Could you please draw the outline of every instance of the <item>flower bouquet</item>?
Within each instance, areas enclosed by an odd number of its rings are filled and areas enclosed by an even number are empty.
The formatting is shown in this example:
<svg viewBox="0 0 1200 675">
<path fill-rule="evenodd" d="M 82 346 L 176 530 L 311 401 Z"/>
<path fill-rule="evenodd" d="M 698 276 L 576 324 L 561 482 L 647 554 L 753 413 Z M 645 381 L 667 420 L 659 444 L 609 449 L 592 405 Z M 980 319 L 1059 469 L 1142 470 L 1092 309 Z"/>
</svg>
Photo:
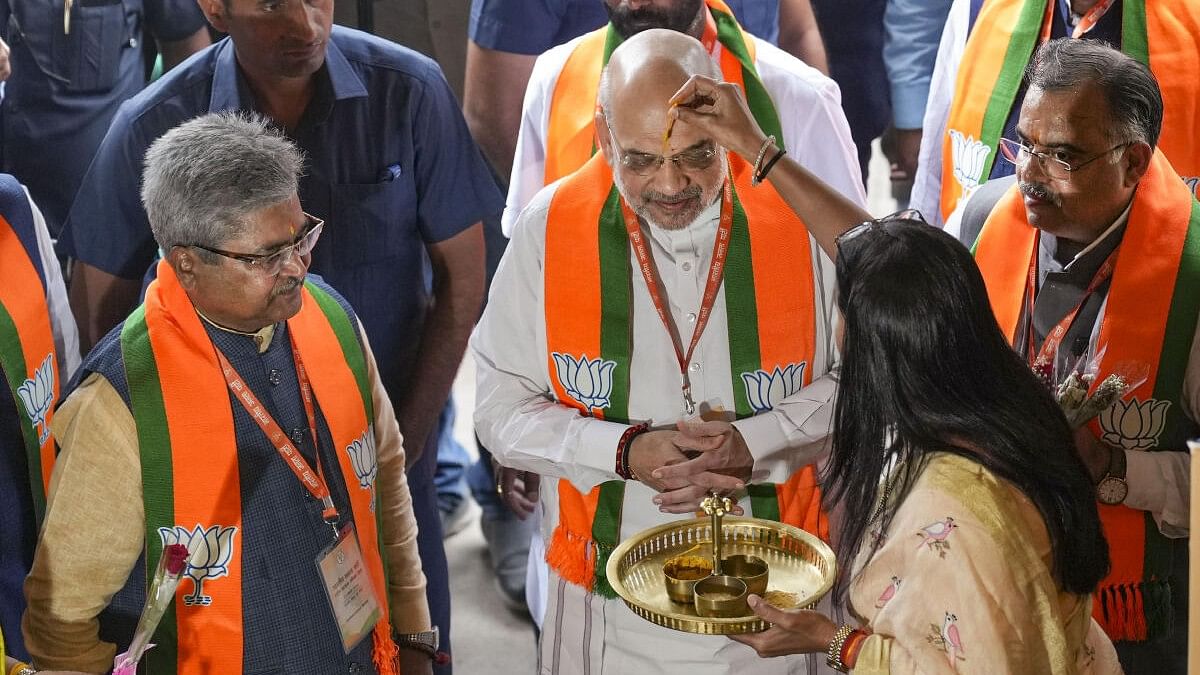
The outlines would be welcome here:
<svg viewBox="0 0 1200 675">
<path fill-rule="evenodd" d="M 1035 373 L 1050 390 L 1063 411 L 1071 429 L 1078 429 L 1092 420 L 1146 380 L 1148 375 L 1148 365 L 1129 362 L 1118 363 L 1108 375 L 1092 390 L 1092 385 L 1096 380 L 1104 352 L 1103 348 L 1093 357 L 1085 361 L 1086 355 L 1069 364 L 1055 355 L 1053 362 L 1039 358 L 1032 367 Z"/>
<path fill-rule="evenodd" d="M 115 657 L 113 675 L 134 675 L 142 655 L 153 646 L 149 641 L 170 604 L 174 598 L 176 589 L 188 566 L 189 552 L 186 546 L 179 544 L 171 544 L 164 547 L 153 578 L 148 588 L 144 607 L 128 651 Z"/>
</svg>

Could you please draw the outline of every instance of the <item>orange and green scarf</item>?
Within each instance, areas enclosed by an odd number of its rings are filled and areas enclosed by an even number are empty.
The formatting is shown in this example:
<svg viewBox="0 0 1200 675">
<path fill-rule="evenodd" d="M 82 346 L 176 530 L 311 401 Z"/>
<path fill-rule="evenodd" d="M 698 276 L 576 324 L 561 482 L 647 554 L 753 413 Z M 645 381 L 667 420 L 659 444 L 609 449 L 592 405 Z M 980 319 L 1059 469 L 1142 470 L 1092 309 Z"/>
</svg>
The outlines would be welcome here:
<svg viewBox="0 0 1200 675">
<path fill-rule="evenodd" d="M 228 575 L 203 588 L 212 601 L 204 607 L 183 602 L 187 583 L 181 585 L 152 641 L 158 646 L 145 654 L 149 672 L 187 675 L 240 672 L 243 664 L 241 529 L 242 514 L 237 447 L 230 396 L 212 344 L 194 308 L 169 264 L 160 260 L 156 279 L 148 288 L 145 302 L 126 321 L 120 337 L 141 458 L 146 532 L 146 573 L 154 571 L 163 549 L 160 530 L 204 528 L 210 545 L 220 542 Z M 348 450 L 357 443 L 373 441 L 374 412 L 365 358 L 350 317 L 331 295 L 310 282 L 305 282 L 302 309 L 288 321 L 288 330 L 305 363 L 321 365 L 308 370 L 314 394 L 327 423 L 337 454 L 342 477 L 348 486 L 360 485 Z M 349 495 L 364 560 L 368 566 L 384 614 L 373 633 L 373 659 L 380 675 L 396 675 L 396 647 L 392 641 L 387 601 L 386 562 L 373 489 L 349 489 Z"/>
<path fill-rule="evenodd" d="M 548 371 L 556 400 L 598 418 L 628 424 L 633 343 L 632 288 L 635 278 L 619 194 L 604 158 L 598 154 L 558 186 L 548 212 L 544 276 Z M 769 183 L 750 188 L 751 167 L 737 157 L 729 158 L 733 182 L 733 224 L 723 283 L 736 417 L 745 418 L 765 410 L 760 394 L 747 388 L 757 378 L 785 373 L 809 384 L 815 349 L 814 282 L 808 231 Z M 615 597 L 605 575 L 606 560 L 618 542 L 625 483 L 617 480 L 605 482 L 584 495 L 565 480 L 559 480 L 559 522 L 548 547 L 547 562 L 562 578 L 606 597 Z M 763 484 L 748 486 L 754 516 L 787 522 L 826 537 L 827 519 L 822 516 L 814 469 L 810 466 L 798 471 L 785 485 Z"/>
<path fill-rule="evenodd" d="M 1149 365 L 1148 379 L 1100 416 L 1107 421 L 1092 427 L 1097 436 L 1122 448 L 1182 452 L 1190 425 L 1181 406 L 1183 382 L 1200 310 L 1200 206 L 1161 151 L 1156 151 L 1149 169 L 1138 186 L 1111 283 L 1097 341 L 1097 351 L 1103 350 L 1097 384 L 1123 362 Z M 1171 602 L 1186 602 L 1186 598 L 1172 598 L 1169 577 L 1173 546 L 1188 543 L 1165 538 L 1149 513 L 1124 506 L 1099 506 L 1112 561 L 1111 572 L 1098 589 L 1094 615 L 1113 640 L 1161 639 L 1171 633 Z M 1028 224 L 1020 194 L 1015 185 L 999 202 L 987 220 L 974 248 L 1000 328 L 1014 341 L 1024 307 L 1029 264 L 1039 232 Z M 1124 431 L 1141 426 L 1140 436 L 1127 439 Z M 1122 424 L 1130 414 L 1138 418 L 1138 424 Z"/>
<path fill-rule="evenodd" d="M 986 0 L 966 44 L 957 75 L 953 99 L 942 147 L 941 214 L 947 220 L 967 191 L 986 182 L 997 159 L 998 142 L 1019 92 L 1023 74 L 1037 46 L 1048 38 L 1050 22 L 1058 0 Z M 1121 50 L 1150 67 L 1161 88 L 1165 105 L 1162 131 L 1158 145 L 1195 191 L 1200 174 L 1200 89 L 1195 74 L 1200 71 L 1200 17 L 1194 9 L 1194 0 L 1123 0 Z"/>
<path fill-rule="evenodd" d="M 569 57 L 559 75 L 550 103 L 546 150 L 544 184 L 548 185 L 580 168 L 596 152 L 594 123 L 600 76 L 612 53 L 623 41 L 610 24 L 585 36 Z M 741 29 L 730 10 L 722 0 L 705 0 L 716 29 L 716 38 L 722 45 L 720 66 L 725 80 L 741 86 L 754 117 L 764 132 L 775 136 L 779 147 L 785 147 L 778 114 L 757 73 L 753 38 Z"/>
<path fill-rule="evenodd" d="M 50 432 L 50 425 L 59 395 L 59 379 L 57 356 L 47 302 L 46 284 L 37 259 L 36 249 L 29 248 L 6 217 L 0 216 L 0 265 L 5 281 L 0 286 L 0 368 L 6 380 L 15 406 L 25 448 L 35 517 L 40 524 L 45 512 L 45 502 L 55 458 L 55 443 Z"/>
</svg>

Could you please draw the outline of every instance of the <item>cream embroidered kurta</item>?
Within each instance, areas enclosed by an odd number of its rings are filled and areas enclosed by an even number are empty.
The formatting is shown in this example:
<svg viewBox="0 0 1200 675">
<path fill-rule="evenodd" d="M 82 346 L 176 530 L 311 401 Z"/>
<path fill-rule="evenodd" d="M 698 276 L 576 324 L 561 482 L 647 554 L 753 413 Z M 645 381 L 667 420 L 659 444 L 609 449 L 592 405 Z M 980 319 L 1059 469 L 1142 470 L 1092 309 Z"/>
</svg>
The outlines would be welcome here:
<svg viewBox="0 0 1200 675">
<path fill-rule="evenodd" d="M 1113 645 L 1091 617 L 1091 597 L 1062 592 L 1051 573 L 1051 550 L 1047 531 L 1038 509 L 1020 491 L 969 459 L 947 454 L 935 455 L 898 508 L 877 552 L 869 558 L 865 542 L 850 590 L 851 610 L 873 634 L 864 644 L 854 670 L 857 675 L 898 673 L 1055 673 L 1105 674 L 1121 672 Z M 870 529 L 868 537 L 879 537 L 878 529 Z"/>
</svg>

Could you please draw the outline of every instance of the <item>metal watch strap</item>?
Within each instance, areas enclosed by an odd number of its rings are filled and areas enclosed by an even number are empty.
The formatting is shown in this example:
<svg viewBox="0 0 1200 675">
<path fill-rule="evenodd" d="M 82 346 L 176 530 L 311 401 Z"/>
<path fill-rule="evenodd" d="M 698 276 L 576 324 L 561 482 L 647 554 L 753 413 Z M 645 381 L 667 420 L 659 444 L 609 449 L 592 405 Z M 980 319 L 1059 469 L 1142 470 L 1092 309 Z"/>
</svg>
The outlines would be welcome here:
<svg viewBox="0 0 1200 675">
<path fill-rule="evenodd" d="M 397 646 L 401 648 L 416 650 L 426 654 L 432 658 L 436 656 L 440 641 L 440 635 L 438 627 L 434 626 L 431 630 L 412 633 L 399 633 L 395 635 L 395 641 Z"/>
<path fill-rule="evenodd" d="M 841 660 L 841 655 L 842 649 L 847 639 L 854 630 L 848 625 L 842 625 L 835 632 L 834 636 L 827 647 L 826 656 L 827 654 L 826 665 L 837 672 L 845 673 L 849 670 Z"/>
</svg>

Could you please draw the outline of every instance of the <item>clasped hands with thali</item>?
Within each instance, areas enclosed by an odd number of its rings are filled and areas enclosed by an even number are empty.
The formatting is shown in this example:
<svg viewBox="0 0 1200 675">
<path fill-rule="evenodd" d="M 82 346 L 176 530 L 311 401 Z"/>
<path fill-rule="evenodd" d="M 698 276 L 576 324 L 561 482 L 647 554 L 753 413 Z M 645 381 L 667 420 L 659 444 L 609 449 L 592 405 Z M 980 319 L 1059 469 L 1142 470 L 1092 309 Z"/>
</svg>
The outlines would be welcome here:
<svg viewBox="0 0 1200 675">
<path fill-rule="evenodd" d="M 811 607 L 832 587 L 835 566 L 832 550 L 816 536 L 788 524 L 759 519 L 735 517 L 743 512 L 730 495 L 743 490 L 753 461 L 736 427 L 723 421 L 687 421 L 678 423 L 677 430 L 648 431 L 637 438 L 631 451 L 631 468 L 637 478 L 660 493 L 653 498 L 663 513 L 702 512 L 706 515 L 651 528 L 629 538 L 616 548 L 608 562 L 607 576 L 614 590 L 637 615 L 662 626 L 692 633 L 734 635 L 763 631 L 771 625 L 752 609 L 752 603 L 764 602 L 784 610 Z"/>
</svg>

